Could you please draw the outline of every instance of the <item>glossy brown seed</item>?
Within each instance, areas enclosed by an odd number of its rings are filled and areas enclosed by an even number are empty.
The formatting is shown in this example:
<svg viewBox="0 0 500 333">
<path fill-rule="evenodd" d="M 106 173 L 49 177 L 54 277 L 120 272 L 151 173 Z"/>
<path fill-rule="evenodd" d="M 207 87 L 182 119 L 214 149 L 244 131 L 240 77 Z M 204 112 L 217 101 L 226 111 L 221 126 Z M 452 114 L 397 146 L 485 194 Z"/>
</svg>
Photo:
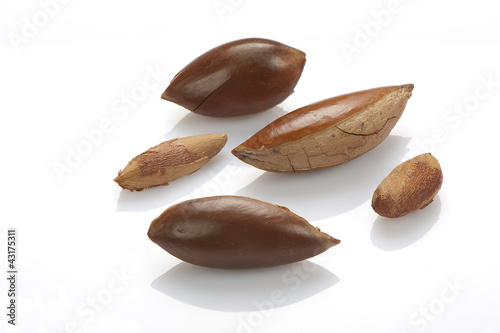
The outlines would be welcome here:
<svg viewBox="0 0 500 333">
<path fill-rule="evenodd" d="M 162 143 L 133 158 L 124 169 L 119 172 L 117 177 L 114 179 L 123 189 L 140 191 L 147 188 L 165 185 L 169 182 L 194 172 L 201 168 L 223 148 L 227 141 L 227 135 L 220 133 L 215 133 L 174 139 Z"/>
<path fill-rule="evenodd" d="M 418 209 L 423 209 L 433 201 L 433 199 L 440 189 L 443 181 L 443 176 L 441 168 L 438 161 L 428 152 L 400 164 L 382 181 L 375 191 L 372 198 L 372 206 L 375 212 L 382 216 L 391 218 L 403 216 Z"/>
<path fill-rule="evenodd" d="M 304 52 L 272 40 L 256 38 L 251 38 L 230 42 L 211 49 L 191 62 L 176 75 L 162 95 L 162 99 L 176 103 L 198 114 L 216 117 L 229 117 L 238 116 L 260 112 L 271 108 L 285 100 L 293 91 L 301 75 L 305 62 L 305 56 Z"/>
<path fill-rule="evenodd" d="M 170 207 L 152 222 L 148 232 L 150 239 L 172 255 L 184 261 L 201 266 L 233 269 L 267 267 L 292 263 L 312 257 L 336 245 L 340 242 L 311 225 L 304 219 L 291 212 L 286 208 L 246 197 L 234 196 L 216 196 L 185 201 Z"/>
<path fill-rule="evenodd" d="M 349 161 L 361 155 L 374 148 L 386 138 L 401 116 L 413 89 L 413 84 L 384 87 L 356 92 L 324 100 L 301 108 L 291 112 L 279 118 L 258 132 L 231 152 L 244 162 L 267 171 L 290 172 L 306 171 L 335 165 Z"/>
</svg>

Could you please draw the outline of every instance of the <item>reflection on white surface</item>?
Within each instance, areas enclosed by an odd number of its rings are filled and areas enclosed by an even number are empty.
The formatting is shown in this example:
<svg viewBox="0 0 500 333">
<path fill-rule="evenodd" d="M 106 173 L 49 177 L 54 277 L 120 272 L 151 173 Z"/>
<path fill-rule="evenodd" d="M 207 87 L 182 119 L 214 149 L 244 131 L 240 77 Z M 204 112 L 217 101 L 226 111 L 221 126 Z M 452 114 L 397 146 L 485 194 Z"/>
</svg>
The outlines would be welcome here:
<svg viewBox="0 0 500 333">
<path fill-rule="evenodd" d="M 383 250 L 390 251 L 400 249 L 410 245 L 416 242 L 427 234 L 438 221 L 441 209 L 441 202 L 438 194 L 430 204 L 422 210 L 418 210 L 404 216 L 397 218 L 387 218 L 378 216 L 373 225 L 370 236 L 373 244 Z"/>
<path fill-rule="evenodd" d="M 321 266 L 306 260 L 298 263 L 269 268 L 246 270 L 229 270 L 205 268 L 182 262 L 160 276 L 152 282 L 151 287 L 175 299 L 198 307 L 220 311 L 248 311 L 259 310 L 260 305 L 271 304 L 275 307 L 281 307 L 301 301 L 335 285 L 340 280 L 337 276 Z"/>
<path fill-rule="evenodd" d="M 238 191 L 236 195 L 255 197 L 277 204 L 286 205 L 296 213 L 309 220 L 316 220 L 328 218 L 338 215 L 355 208 L 365 202 L 372 194 L 377 185 L 394 166 L 399 164 L 406 151 L 405 147 L 411 138 L 394 135 L 390 135 L 385 141 L 371 151 L 351 161 L 332 167 L 301 173 L 278 173 L 266 172 L 252 183 Z M 301 211 L 294 210 L 293 207 L 300 207 Z M 307 204 L 303 204 L 307 199 Z"/>
</svg>

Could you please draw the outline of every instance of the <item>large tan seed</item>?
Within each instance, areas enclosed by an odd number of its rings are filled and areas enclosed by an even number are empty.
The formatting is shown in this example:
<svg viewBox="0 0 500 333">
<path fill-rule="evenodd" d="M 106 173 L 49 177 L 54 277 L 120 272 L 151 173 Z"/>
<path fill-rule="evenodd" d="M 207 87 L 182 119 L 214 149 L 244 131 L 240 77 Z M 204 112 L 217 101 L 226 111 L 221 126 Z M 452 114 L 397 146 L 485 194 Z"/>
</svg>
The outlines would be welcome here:
<svg viewBox="0 0 500 333">
<path fill-rule="evenodd" d="M 401 116 L 413 89 L 413 84 L 377 88 L 348 94 L 324 100 L 293 111 L 279 118 L 258 132 L 231 152 L 242 161 L 267 171 L 290 172 L 306 171 L 335 165 L 349 161 L 363 154 L 377 146 L 386 138 Z"/>
<path fill-rule="evenodd" d="M 442 171 L 438 161 L 428 152 L 400 164 L 382 181 L 375 191 L 372 198 L 372 206 L 375 212 L 381 216 L 393 218 L 402 216 L 418 209 L 422 209 L 429 205 L 441 187 L 443 179 Z"/>
<path fill-rule="evenodd" d="M 147 188 L 164 185 L 168 185 L 169 182 L 194 172 L 201 168 L 223 148 L 227 141 L 227 135 L 220 133 L 214 134 L 207 134 L 174 139 L 162 143 L 133 158 L 124 169 L 119 172 L 117 177 L 114 179 L 123 189 L 140 191 Z"/>
<path fill-rule="evenodd" d="M 315 256 L 338 244 L 339 240 L 335 239 L 311 225 L 304 219 L 286 208 L 246 197 L 234 196 L 216 196 L 185 201 L 170 207 L 152 222 L 148 232 L 149 238 L 170 254 L 184 261 L 198 265 L 216 268 L 252 268 L 267 267 L 291 263 Z"/>
</svg>

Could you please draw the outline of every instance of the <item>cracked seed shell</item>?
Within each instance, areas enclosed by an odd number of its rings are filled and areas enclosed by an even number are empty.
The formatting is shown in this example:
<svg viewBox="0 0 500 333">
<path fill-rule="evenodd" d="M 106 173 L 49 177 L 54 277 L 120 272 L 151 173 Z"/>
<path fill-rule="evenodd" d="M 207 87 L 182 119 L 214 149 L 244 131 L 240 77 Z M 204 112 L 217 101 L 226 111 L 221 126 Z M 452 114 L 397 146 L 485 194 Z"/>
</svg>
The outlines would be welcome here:
<svg viewBox="0 0 500 333">
<path fill-rule="evenodd" d="M 200 115 L 216 117 L 229 117 L 238 116 L 260 112 L 271 108 L 285 100 L 293 91 L 301 75 L 305 62 L 305 53 L 301 51 L 275 41 L 258 38 L 248 38 L 227 43 L 212 49 L 195 59 L 180 71 L 172 80 L 160 98 L 176 103 Z"/>
<path fill-rule="evenodd" d="M 117 183 L 124 189 L 132 191 L 139 191 L 148 188 L 165 185 L 172 181 L 192 173 L 196 171 L 206 164 L 212 158 L 217 155 L 227 142 L 227 134 L 219 133 L 209 134 L 192 136 L 170 140 L 151 148 L 132 159 L 123 170 L 119 171 L 118 176 L 113 180 Z"/>
<path fill-rule="evenodd" d="M 232 151 L 234 155 L 244 162 L 266 171 L 289 172 L 309 171 L 314 169 L 328 167 L 349 161 L 361 155 L 374 148 L 386 138 L 401 116 L 408 99 L 412 96 L 413 84 L 404 85 L 383 87 L 346 94 L 321 101 L 301 108 L 291 112 L 277 119 L 251 137 Z"/>
<path fill-rule="evenodd" d="M 304 219 L 286 208 L 251 198 L 238 196 L 215 196 L 185 201 L 170 207 L 152 222 L 148 231 L 148 238 L 172 255 L 188 263 L 207 267 L 233 269 L 268 267 L 287 264 L 307 259 L 319 254 L 340 243 L 340 241 L 312 226 Z"/>
<path fill-rule="evenodd" d="M 372 199 L 372 207 L 376 213 L 384 217 L 393 218 L 403 216 L 418 209 L 423 209 L 433 201 L 433 199 L 440 189 L 443 181 L 443 177 L 442 170 L 438 161 L 429 153 L 420 155 L 402 163 L 392 170 L 389 174 L 380 184 L 374 192 Z"/>
</svg>

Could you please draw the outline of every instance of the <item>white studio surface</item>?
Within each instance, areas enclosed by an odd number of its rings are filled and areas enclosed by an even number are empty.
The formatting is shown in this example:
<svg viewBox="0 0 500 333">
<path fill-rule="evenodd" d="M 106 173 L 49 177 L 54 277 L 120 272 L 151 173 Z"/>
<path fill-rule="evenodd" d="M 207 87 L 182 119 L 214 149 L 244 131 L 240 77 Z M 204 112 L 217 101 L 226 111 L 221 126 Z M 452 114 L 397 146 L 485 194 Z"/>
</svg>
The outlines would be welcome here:
<svg viewBox="0 0 500 333">
<path fill-rule="evenodd" d="M 0 87 L 2 178 L 0 225 L 0 332 L 59 333 L 79 332 L 132 333 L 169 332 L 392 332 L 396 333 L 439 332 L 500 332 L 499 187 L 497 134 L 500 121 L 500 12 L 496 1 L 305 1 L 219 0 L 193 1 L 131 1 L 5 0 L 0 3 L 1 40 Z M 182 263 L 151 242 L 146 235 L 150 222 L 171 204 L 190 198 L 225 194 L 243 195 L 285 206 L 343 243 L 312 259 L 283 267 L 243 271 L 213 270 Z M 339 166 L 303 174 L 265 173 L 239 161 L 229 151 L 280 115 L 322 99 L 360 90 L 407 83 L 416 85 L 401 119 L 384 143 L 359 158 Z M 228 119 L 206 118 L 159 98 L 173 76 L 189 62 L 207 50 L 226 42 L 246 37 L 261 37 L 275 40 L 305 51 L 308 60 L 294 93 L 277 107 L 257 115 Z M 112 180 L 131 158 L 159 143 L 172 138 L 214 132 L 224 132 L 230 138 L 225 148 L 201 170 L 166 186 L 138 192 L 122 191 Z M 441 162 L 445 181 L 434 202 L 423 210 L 393 221 L 378 217 L 369 206 L 374 189 L 395 166 L 406 159 L 429 151 Z M 16 326 L 8 324 L 7 229 L 16 227 L 17 245 Z M 57 163 L 67 166 L 64 172 L 56 172 Z"/>
</svg>

